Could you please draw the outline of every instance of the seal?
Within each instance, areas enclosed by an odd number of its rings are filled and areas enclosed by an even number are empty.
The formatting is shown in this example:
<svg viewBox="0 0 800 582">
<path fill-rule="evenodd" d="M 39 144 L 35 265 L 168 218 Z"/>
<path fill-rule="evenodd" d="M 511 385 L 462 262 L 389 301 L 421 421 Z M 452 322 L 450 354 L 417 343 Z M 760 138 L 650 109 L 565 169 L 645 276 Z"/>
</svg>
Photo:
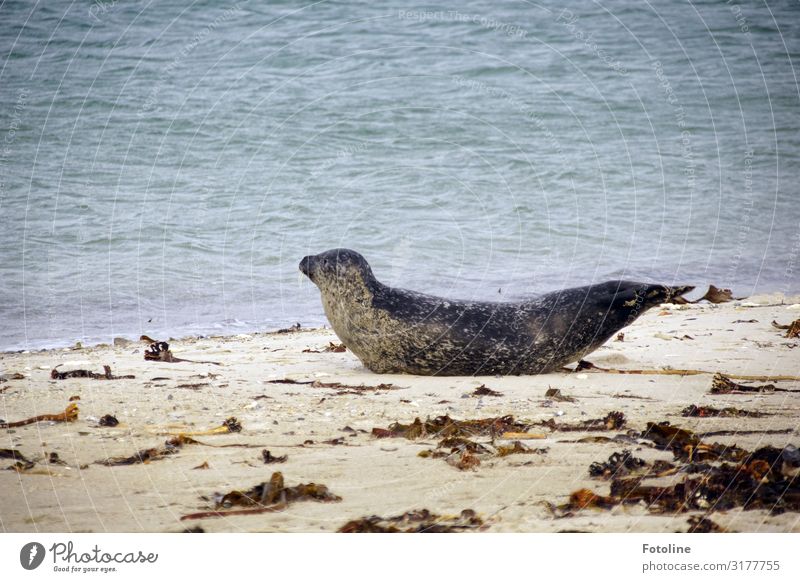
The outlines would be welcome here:
<svg viewBox="0 0 800 582">
<path fill-rule="evenodd" d="M 335 249 L 301 259 L 299 268 L 319 288 L 325 313 L 334 331 L 347 348 L 368 368 L 377 373 L 399 373 L 423 375 L 514 375 L 548 373 L 583 358 L 648 309 L 692 290 L 691 286 L 672 287 L 631 281 L 615 281 L 552 292 L 530 300 L 515 302 L 473 302 L 452 300 L 384 285 L 377 280 L 363 255 L 348 249 Z"/>
</svg>

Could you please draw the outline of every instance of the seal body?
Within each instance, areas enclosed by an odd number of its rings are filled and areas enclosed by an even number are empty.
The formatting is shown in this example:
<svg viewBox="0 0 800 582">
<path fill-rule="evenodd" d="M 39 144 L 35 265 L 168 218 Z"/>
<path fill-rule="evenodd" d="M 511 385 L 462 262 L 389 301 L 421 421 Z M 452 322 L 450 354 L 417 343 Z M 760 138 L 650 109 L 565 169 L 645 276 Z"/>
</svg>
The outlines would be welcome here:
<svg viewBox="0 0 800 582">
<path fill-rule="evenodd" d="M 326 315 L 337 336 L 366 367 L 377 373 L 403 373 L 423 375 L 519 375 L 551 372 L 590 353 L 648 309 L 691 290 L 689 286 L 673 287 L 628 281 L 613 281 L 554 292 L 527 301 L 513 302 L 472 302 L 451 300 L 384 285 L 375 278 L 369 265 L 361 255 L 349 249 L 336 249 L 302 259 L 299 269 L 318 286 Z"/>
</svg>

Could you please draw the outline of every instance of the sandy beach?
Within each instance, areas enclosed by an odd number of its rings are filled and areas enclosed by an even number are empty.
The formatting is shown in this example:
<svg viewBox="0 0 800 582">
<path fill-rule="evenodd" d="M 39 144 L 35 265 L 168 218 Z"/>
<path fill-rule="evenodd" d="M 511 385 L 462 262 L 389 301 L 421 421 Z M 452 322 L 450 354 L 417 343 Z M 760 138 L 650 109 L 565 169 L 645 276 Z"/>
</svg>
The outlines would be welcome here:
<svg viewBox="0 0 800 582">
<path fill-rule="evenodd" d="M 473 509 L 487 532 L 678 532 L 688 530 L 688 519 L 702 511 L 656 515 L 640 503 L 555 515 L 551 507 L 566 503 L 571 492 L 584 488 L 608 496 L 610 482 L 590 476 L 588 466 L 626 448 L 648 463 L 673 460 L 673 452 L 654 448 L 637 437 L 650 422 L 664 422 L 696 432 L 729 431 L 703 440 L 752 449 L 800 443 L 800 381 L 771 382 L 790 391 L 719 395 L 709 394 L 713 375 L 800 376 L 800 339 L 789 339 L 770 322 L 786 324 L 800 318 L 799 297 L 763 296 L 720 305 L 698 304 L 653 309 L 586 359 L 598 366 L 622 370 L 693 369 L 710 373 L 691 375 L 620 374 L 591 370 L 519 377 L 426 377 L 372 374 L 350 352 L 323 351 L 338 338 L 328 329 L 174 340 L 169 343 L 175 357 L 212 363 L 144 361 L 144 343 L 120 341 L 116 345 L 0 354 L 0 418 L 10 424 L 36 415 L 60 413 L 72 402 L 79 407 L 78 419 L 71 422 L 42 421 L 0 430 L 1 448 L 16 451 L 28 461 L 26 468 L 13 470 L 16 459 L 9 451 L 0 461 L 0 525 L 5 532 L 179 532 L 197 526 L 208 532 L 333 532 L 352 520 L 374 515 L 387 517 L 422 508 L 446 517 Z M 531 432 L 544 438 L 520 438 L 529 454 L 478 455 L 481 464 L 461 470 L 446 458 L 420 457 L 419 452 L 437 449 L 440 438 L 376 438 L 372 429 L 445 415 L 458 420 L 511 416 L 532 424 Z M 281 471 L 288 487 L 304 483 L 324 484 L 340 502 L 299 501 L 277 511 L 182 520 L 184 516 L 214 509 L 214 495 L 247 490 Z M 800 532 L 800 513 L 734 509 L 710 514 L 714 523 L 733 532 Z M 195 440 L 149 462 L 111 466 L 96 463 L 160 446 L 177 433 L 190 434 L 222 426 L 231 416 L 237 419 L 242 431 L 192 436 Z M 602 417 L 613 411 L 623 412 L 627 421 L 621 429 L 596 432 L 563 432 L 536 424 L 546 421 L 569 424 Z M 764 417 L 686 418 L 680 412 L 690 405 L 736 408 L 770 414 Z M 100 374 L 106 364 L 116 376 L 133 375 L 134 379 L 51 378 L 51 370 L 86 369 Z M 504 443 L 499 435 L 473 439 L 493 450 Z M 265 464 L 263 449 L 286 461 Z M 116 426 L 99 426 L 105 414 L 119 419 Z M 551 387 L 573 401 L 545 397 Z M 473 395 L 482 385 L 502 395 Z M 610 438 L 591 441 L 575 442 L 594 434 Z"/>
</svg>

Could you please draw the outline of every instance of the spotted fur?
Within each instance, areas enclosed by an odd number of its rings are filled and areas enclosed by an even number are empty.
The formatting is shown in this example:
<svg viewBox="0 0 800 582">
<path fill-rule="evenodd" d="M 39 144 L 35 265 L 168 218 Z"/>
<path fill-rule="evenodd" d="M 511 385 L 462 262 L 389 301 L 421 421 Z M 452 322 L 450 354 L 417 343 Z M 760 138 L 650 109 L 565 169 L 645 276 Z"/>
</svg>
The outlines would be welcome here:
<svg viewBox="0 0 800 582">
<path fill-rule="evenodd" d="M 375 278 L 369 265 L 359 253 L 348 249 L 334 249 L 302 259 L 300 269 L 319 287 L 326 316 L 340 339 L 370 370 L 379 373 L 403 373 L 423 375 L 519 375 L 551 372 L 590 353 L 648 309 L 690 291 L 693 287 L 670 287 L 630 281 L 613 281 L 549 293 L 531 300 L 516 302 L 472 302 L 451 300 L 384 285 Z"/>
</svg>

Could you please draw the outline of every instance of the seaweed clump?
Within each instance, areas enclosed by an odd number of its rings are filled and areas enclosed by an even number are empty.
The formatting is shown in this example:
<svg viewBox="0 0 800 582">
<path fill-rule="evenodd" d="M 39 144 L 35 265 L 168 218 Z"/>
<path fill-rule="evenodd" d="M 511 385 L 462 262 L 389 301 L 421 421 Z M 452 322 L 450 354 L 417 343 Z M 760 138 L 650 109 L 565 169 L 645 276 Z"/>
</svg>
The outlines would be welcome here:
<svg viewBox="0 0 800 582">
<path fill-rule="evenodd" d="M 657 514 L 702 511 L 707 514 L 716 510 L 729 510 L 734 508 L 766 510 L 773 514 L 789 511 L 800 511 L 800 454 L 795 446 L 791 445 L 781 448 L 766 446 L 751 452 L 738 447 L 706 443 L 693 432 L 664 423 L 648 423 L 648 428 L 641 436 L 652 441 L 657 449 L 671 451 L 679 463 L 664 474 L 684 473 L 683 477 L 674 484 L 663 486 L 647 485 L 642 482 L 653 474 L 625 478 L 614 476 L 614 471 L 625 466 L 628 458 L 625 451 L 604 464 L 593 464 L 590 470 L 595 475 L 612 477 L 609 496 L 601 496 L 585 488 L 572 493 L 566 504 L 553 508 L 560 517 L 571 515 L 573 511 L 589 508 L 607 509 L 623 504 L 643 504 L 650 513 Z M 698 522 L 698 528 L 711 526 Z"/>
<path fill-rule="evenodd" d="M 369 517 L 351 521 L 338 529 L 338 533 L 455 533 L 483 529 L 484 523 L 473 510 L 465 509 L 457 516 L 441 516 L 433 513 L 426 509 L 410 511 L 398 516 L 386 518 L 373 515 Z"/>
<path fill-rule="evenodd" d="M 269 481 L 261 483 L 246 491 L 235 490 L 225 494 L 217 494 L 213 495 L 214 510 L 201 512 L 182 516 L 180 520 L 188 520 L 212 517 L 222 517 L 228 515 L 244 515 L 278 511 L 282 510 L 292 503 L 302 501 L 333 502 L 341 501 L 341 497 L 334 494 L 325 485 L 313 483 L 301 484 L 291 487 L 286 486 L 282 472 L 274 472 Z M 245 508 L 238 510 L 229 509 L 235 506 Z"/>
</svg>

